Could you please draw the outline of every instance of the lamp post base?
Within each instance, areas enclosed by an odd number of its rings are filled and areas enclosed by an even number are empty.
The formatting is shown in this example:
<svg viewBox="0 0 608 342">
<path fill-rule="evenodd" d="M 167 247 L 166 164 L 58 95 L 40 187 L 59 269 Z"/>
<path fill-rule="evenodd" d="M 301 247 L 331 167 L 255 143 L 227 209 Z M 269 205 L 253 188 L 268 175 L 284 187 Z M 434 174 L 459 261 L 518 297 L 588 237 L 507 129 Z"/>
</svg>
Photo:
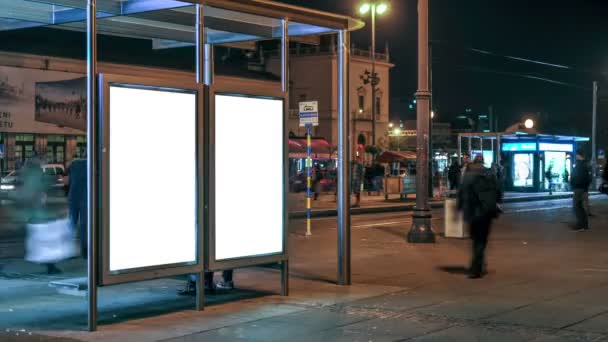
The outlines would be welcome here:
<svg viewBox="0 0 608 342">
<path fill-rule="evenodd" d="M 431 222 L 431 211 L 427 209 L 428 210 L 421 210 L 415 209 L 414 211 L 412 227 L 408 234 L 407 239 L 409 243 L 435 243 L 435 235 L 432 229 Z"/>
</svg>

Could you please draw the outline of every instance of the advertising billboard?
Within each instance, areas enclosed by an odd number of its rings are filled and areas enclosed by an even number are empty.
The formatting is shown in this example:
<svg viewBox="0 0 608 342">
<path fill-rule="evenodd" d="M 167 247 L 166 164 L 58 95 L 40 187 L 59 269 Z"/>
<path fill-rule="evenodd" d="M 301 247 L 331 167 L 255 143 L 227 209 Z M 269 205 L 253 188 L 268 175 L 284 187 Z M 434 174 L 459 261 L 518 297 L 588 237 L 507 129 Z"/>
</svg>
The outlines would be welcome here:
<svg viewBox="0 0 608 342">
<path fill-rule="evenodd" d="M 225 94 L 215 94 L 215 145 L 215 182 L 214 186 L 215 206 L 215 261 L 279 254 L 284 251 L 284 161 L 285 155 L 284 104 L 282 99 Z M 246 147 L 235 148 L 245 136 L 249 142 Z"/>
<path fill-rule="evenodd" d="M 86 131 L 86 76 L 80 78 L 58 81 L 40 82 L 36 82 L 35 87 L 35 120 L 39 122 L 43 122 L 56 125 L 60 127 L 66 127 Z"/>
<path fill-rule="evenodd" d="M 86 77 L 82 74 L 44 70 L 0 66 L 0 132 L 47 134 L 63 134 L 84 135 L 86 128 Z"/>
<path fill-rule="evenodd" d="M 193 264 L 197 261 L 197 93 L 190 91 L 116 84 L 109 84 L 109 123 L 108 128 L 109 152 L 107 180 L 109 184 L 109 272 L 122 272 L 171 265 Z M 168 156 L 172 158 L 171 169 L 165 169 L 155 162 Z"/>
</svg>

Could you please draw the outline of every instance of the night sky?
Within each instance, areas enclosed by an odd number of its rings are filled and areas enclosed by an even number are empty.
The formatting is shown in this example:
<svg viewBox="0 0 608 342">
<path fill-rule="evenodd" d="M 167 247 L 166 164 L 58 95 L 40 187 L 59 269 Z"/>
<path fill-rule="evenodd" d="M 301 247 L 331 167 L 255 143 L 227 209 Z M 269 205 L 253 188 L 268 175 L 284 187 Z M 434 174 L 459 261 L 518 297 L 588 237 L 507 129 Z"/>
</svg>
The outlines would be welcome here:
<svg viewBox="0 0 608 342">
<path fill-rule="evenodd" d="M 600 105 L 600 136 L 608 136 L 608 7 L 608 0 L 430 0 L 430 38 L 433 42 L 433 84 L 435 108 L 443 120 L 447 121 L 470 108 L 477 112 L 486 111 L 491 104 L 499 116 L 501 129 L 530 113 L 541 113 L 538 126 L 545 132 L 590 136 L 592 99 L 592 80 L 599 80 L 603 99 Z M 391 97 L 411 97 L 416 89 L 416 76 L 417 0 L 392 0 L 390 14 L 377 19 L 377 50 L 383 50 L 386 42 L 391 46 L 391 61 L 397 65 L 391 74 Z M 288 3 L 355 16 L 360 0 L 282 0 Z M 353 34 L 352 42 L 365 48 L 370 45 L 370 26 Z M 500 56 L 512 56 L 565 66 L 569 69 L 522 62 Z M 538 77 L 567 84 L 561 85 L 528 78 L 523 76 Z M 400 108 L 391 108 L 392 120 L 399 116 Z M 471 48 L 494 53 L 494 55 L 473 52 Z"/>
</svg>

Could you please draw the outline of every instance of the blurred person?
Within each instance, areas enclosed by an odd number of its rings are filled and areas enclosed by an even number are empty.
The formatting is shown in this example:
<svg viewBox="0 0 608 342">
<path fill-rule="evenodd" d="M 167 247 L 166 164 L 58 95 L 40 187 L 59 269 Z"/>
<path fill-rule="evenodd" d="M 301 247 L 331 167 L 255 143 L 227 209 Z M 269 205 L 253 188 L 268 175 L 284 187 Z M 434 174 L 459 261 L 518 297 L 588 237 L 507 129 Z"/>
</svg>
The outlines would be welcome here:
<svg viewBox="0 0 608 342">
<path fill-rule="evenodd" d="M 456 190 L 458 189 L 460 185 L 461 175 L 461 167 L 458 161 L 453 161 L 449 168 L 448 169 L 448 175 L 449 189 L 452 190 Z"/>
<path fill-rule="evenodd" d="M 80 247 L 81 257 L 85 259 L 87 258 L 88 243 L 87 222 L 88 213 L 87 212 L 87 161 L 86 156 L 82 158 L 74 158 L 67 172 L 68 178 L 68 183 L 69 187 L 68 192 L 69 216 L 72 228 L 76 234 L 77 231 L 80 241 Z"/>
<path fill-rule="evenodd" d="M 460 183 L 462 183 L 462 181 L 469 165 L 471 164 L 471 156 L 467 153 L 466 152 L 463 156 L 463 163 L 461 166 L 460 179 Z"/>
<path fill-rule="evenodd" d="M 41 251 L 37 250 L 43 247 L 39 244 L 31 242 L 33 241 L 45 241 L 44 237 L 39 235 L 45 235 L 45 231 L 39 231 L 36 237 L 30 227 L 42 226 L 51 220 L 51 216 L 47 208 L 47 184 L 45 176 L 41 166 L 41 161 L 37 154 L 36 154 L 21 167 L 22 185 L 19 196 L 19 206 L 22 210 L 23 218 L 27 223 L 28 227 L 28 233 L 26 239 L 26 259 L 33 259 L 42 260 L 46 259 L 44 255 L 46 251 Z M 43 262 L 46 266 L 47 274 L 56 274 L 61 273 L 61 270 L 55 266 L 54 262 Z M 60 248 L 60 246 L 47 246 L 51 249 L 56 248 Z M 30 258 L 29 255 L 35 255 L 35 258 Z"/>
<path fill-rule="evenodd" d="M 361 195 L 361 186 L 365 175 L 364 172 L 364 168 L 362 163 L 362 159 L 361 155 L 357 155 L 355 160 L 352 162 L 351 169 L 351 191 L 355 196 L 355 204 L 351 207 L 360 207 Z"/>
<path fill-rule="evenodd" d="M 589 220 L 588 204 L 584 203 L 588 200 L 588 190 L 592 181 L 589 167 L 582 152 L 583 151 L 577 151 L 575 165 L 571 178 L 571 185 L 573 192 L 573 208 L 576 218 L 576 223 L 572 230 L 577 231 L 584 231 L 589 229 Z"/>
<path fill-rule="evenodd" d="M 554 166 L 550 165 L 545 173 L 545 176 L 547 180 L 549 189 L 549 195 L 552 195 L 553 191 L 554 184 L 553 179 L 553 167 Z"/>
<path fill-rule="evenodd" d="M 311 192 L 313 192 L 313 200 L 317 200 L 320 192 L 321 190 L 321 181 L 323 178 L 322 172 L 319 165 L 318 164 L 313 167 L 311 174 L 312 180 L 311 188 Z"/>
<path fill-rule="evenodd" d="M 483 277 L 486 273 L 486 263 L 485 254 L 490 233 L 492 221 L 497 218 L 501 211 L 499 205 L 502 199 L 502 194 L 495 175 L 484 167 L 482 156 L 476 156 L 474 162 L 468 166 L 460 188 L 458 194 L 458 206 L 459 210 L 463 211 L 463 217 L 465 221 L 469 226 L 472 243 L 472 253 L 471 264 L 469 270 L 469 278 L 474 279 Z"/>
<path fill-rule="evenodd" d="M 562 174 L 562 178 L 565 189 L 563 190 L 568 191 L 570 190 L 570 185 L 569 187 L 570 181 L 570 174 L 567 167 L 565 167 L 563 172 Z"/>
<path fill-rule="evenodd" d="M 214 276 L 214 272 L 204 272 L 204 287 L 205 291 L 213 291 L 217 290 L 224 291 L 234 290 L 233 271 L 232 269 L 222 271 L 222 280 L 215 284 L 213 280 Z M 178 294 L 186 296 L 192 296 L 196 295 L 196 275 L 190 274 L 188 278 L 184 289 L 178 290 Z"/>
</svg>

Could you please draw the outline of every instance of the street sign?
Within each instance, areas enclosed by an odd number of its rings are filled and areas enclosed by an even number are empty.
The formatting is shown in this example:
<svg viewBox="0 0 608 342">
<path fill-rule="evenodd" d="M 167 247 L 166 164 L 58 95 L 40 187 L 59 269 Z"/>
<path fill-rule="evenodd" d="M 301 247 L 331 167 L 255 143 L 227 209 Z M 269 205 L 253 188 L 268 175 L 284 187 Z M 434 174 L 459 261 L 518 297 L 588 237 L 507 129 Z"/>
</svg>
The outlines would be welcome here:
<svg viewBox="0 0 608 342">
<path fill-rule="evenodd" d="M 305 102 L 299 102 L 299 112 L 300 126 L 302 127 L 307 125 L 318 126 L 318 101 L 309 101 Z"/>
</svg>

